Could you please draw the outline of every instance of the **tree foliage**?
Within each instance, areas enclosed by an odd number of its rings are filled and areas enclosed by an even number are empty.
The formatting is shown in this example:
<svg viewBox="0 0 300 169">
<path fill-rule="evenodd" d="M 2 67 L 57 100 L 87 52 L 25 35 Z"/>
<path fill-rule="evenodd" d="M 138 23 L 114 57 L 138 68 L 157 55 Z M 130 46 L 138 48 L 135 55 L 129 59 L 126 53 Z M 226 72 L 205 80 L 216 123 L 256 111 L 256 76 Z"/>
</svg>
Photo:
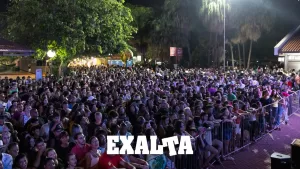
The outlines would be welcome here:
<svg viewBox="0 0 300 169">
<path fill-rule="evenodd" d="M 47 50 L 51 49 L 56 50 L 56 54 L 62 62 L 73 56 L 81 54 L 92 54 L 96 55 L 120 52 L 128 48 L 128 41 L 136 30 L 131 23 L 133 19 L 130 12 L 130 9 L 124 6 L 124 1 L 110 0 L 83 0 L 79 1 L 61 0 L 13 0 L 9 9 L 7 33 L 9 38 L 17 42 L 30 45 L 37 50 L 38 57 L 44 57 Z"/>
<path fill-rule="evenodd" d="M 230 24 L 233 29 L 236 29 L 236 33 L 232 40 L 236 44 L 243 44 L 247 41 L 250 41 L 250 45 L 249 49 L 248 58 L 247 69 L 250 66 L 252 49 L 253 42 L 257 42 L 261 37 L 263 33 L 267 33 L 271 30 L 275 16 L 274 15 L 269 7 L 271 6 L 271 0 L 258 0 L 254 1 L 240 0 L 238 4 L 236 3 L 231 3 L 232 8 L 233 10 L 229 13 L 230 19 Z"/>
<path fill-rule="evenodd" d="M 154 18 L 154 9 L 149 7 L 140 6 L 128 4 L 125 5 L 130 8 L 133 19 L 132 25 L 137 28 L 137 32 L 134 34 L 133 35 L 134 38 L 130 40 L 130 44 L 134 45 L 139 53 L 141 53 L 144 57 L 145 55 L 147 48 L 148 50 L 148 45 L 150 42 L 151 36 L 150 34 L 153 27 L 152 22 Z"/>
<path fill-rule="evenodd" d="M 202 18 L 202 20 L 204 24 L 209 30 L 211 32 L 222 34 L 223 30 L 224 18 L 224 6 L 225 8 L 225 12 L 228 13 L 230 9 L 230 5 L 226 2 L 228 1 L 220 0 L 202 0 L 202 4 L 200 10 L 200 14 Z"/>
<path fill-rule="evenodd" d="M 159 55 L 163 55 L 169 57 L 169 47 L 174 46 L 179 47 L 186 48 L 188 55 L 189 60 L 191 61 L 191 57 L 190 46 L 189 42 L 191 30 L 193 29 L 195 21 L 195 17 L 197 13 L 197 8 L 195 5 L 199 1 L 193 0 L 165 0 L 164 4 L 162 8 L 162 14 L 156 19 L 152 22 L 155 26 L 151 36 L 152 43 L 157 45 L 160 50 Z M 163 61 L 163 56 L 162 59 Z"/>
</svg>

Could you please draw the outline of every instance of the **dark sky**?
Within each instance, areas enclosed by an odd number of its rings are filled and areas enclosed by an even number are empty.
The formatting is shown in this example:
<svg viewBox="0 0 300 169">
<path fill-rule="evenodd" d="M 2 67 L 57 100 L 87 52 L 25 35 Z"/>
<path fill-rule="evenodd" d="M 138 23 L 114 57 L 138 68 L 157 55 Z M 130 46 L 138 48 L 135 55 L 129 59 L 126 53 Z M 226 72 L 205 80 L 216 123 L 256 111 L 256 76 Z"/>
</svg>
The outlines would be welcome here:
<svg viewBox="0 0 300 169">
<path fill-rule="evenodd" d="M 298 22 L 299 25 L 300 23 L 300 1 L 298 0 L 270 0 L 273 2 L 274 6 L 271 7 L 274 11 L 275 12 L 282 17 L 282 19 L 292 22 Z M 163 4 L 164 0 L 127 0 L 125 1 L 134 4 L 148 6 L 159 6 Z M 2 12 L 6 10 L 6 8 L 7 2 L 10 0 L 0 0 L 0 12 Z"/>
<path fill-rule="evenodd" d="M 164 1 L 165 0 L 127 0 L 125 1 L 133 4 L 134 4 L 146 6 L 150 6 L 162 4 Z"/>
<path fill-rule="evenodd" d="M 8 2 L 8 0 L 0 0 L 0 12 L 2 12 L 6 10 L 6 6 Z"/>
<path fill-rule="evenodd" d="M 276 44 L 279 41 L 289 32 L 291 31 L 300 24 L 300 0 L 271 0 L 272 4 L 273 5 L 268 7 L 273 10 L 277 17 L 276 16 L 275 24 L 271 31 L 267 36 L 263 36 L 259 41 L 255 48 L 258 48 L 254 51 L 256 51 L 266 50 L 266 53 L 269 53 Z M 164 0 L 126 0 L 126 2 L 138 5 L 158 7 L 162 6 L 164 2 Z M 6 7 L 7 3 L 10 0 L 0 0 L 0 12 L 6 11 Z M 231 0 L 234 1 L 240 1 L 238 0 Z M 268 45 L 265 44 L 270 44 Z"/>
</svg>

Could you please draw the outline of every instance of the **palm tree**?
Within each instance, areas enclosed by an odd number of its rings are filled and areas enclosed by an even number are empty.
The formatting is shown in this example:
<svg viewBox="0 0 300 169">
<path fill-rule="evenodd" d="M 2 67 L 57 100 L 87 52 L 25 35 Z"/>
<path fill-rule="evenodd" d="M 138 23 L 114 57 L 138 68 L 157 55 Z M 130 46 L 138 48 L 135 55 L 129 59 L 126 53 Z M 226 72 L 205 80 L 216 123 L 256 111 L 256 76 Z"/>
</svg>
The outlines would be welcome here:
<svg viewBox="0 0 300 169">
<path fill-rule="evenodd" d="M 259 39 L 263 32 L 267 32 L 271 30 L 273 18 L 272 13 L 270 6 L 273 6 L 269 3 L 273 2 L 270 0 L 257 0 L 253 1 L 243 0 L 239 0 L 238 4 L 233 1 L 231 5 L 233 9 L 230 16 L 231 24 L 237 31 L 236 36 L 232 39 L 235 44 L 242 44 L 243 49 L 244 65 L 248 64 L 246 68 L 249 68 L 250 66 L 253 42 L 255 42 Z M 245 43 L 249 40 L 249 50 L 248 57 L 246 63 L 245 54 Z M 240 48 L 239 51 L 240 53 Z"/>
<path fill-rule="evenodd" d="M 224 0 L 202 0 L 202 5 L 200 9 L 200 14 L 202 18 L 204 24 L 211 34 L 210 38 L 210 42 L 212 53 L 213 58 L 216 62 L 218 52 L 216 51 L 220 49 L 220 45 L 218 42 L 218 36 L 222 34 L 224 30 L 223 31 L 224 17 L 224 5 L 227 11 L 230 11 L 230 7 L 228 3 L 224 4 Z M 213 34 L 215 39 L 213 43 L 212 42 L 212 36 Z"/>
<path fill-rule="evenodd" d="M 254 23 L 250 24 L 252 23 L 247 23 L 243 25 L 242 24 L 241 31 L 241 32 L 245 34 L 247 38 L 248 40 L 249 38 L 250 44 L 248 58 L 247 65 L 247 69 L 249 69 L 250 65 L 250 64 L 252 49 L 253 42 L 255 42 L 260 38 L 261 34 L 261 29 L 259 25 Z"/>
<path fill-rule="evenodd" d="M 230 47 L 231 59 L 233 69 L 234 67 L 234 58 L 233 47 L 232 42 L 227 39 L 226 41 L 226 45 L 227 43 Z"/>
<path fill-rule="evenodd" d="M 235 37 L 232 38 L 231 41 L 233 44 L 237 45 L 238 49 L 239 66 L 240 70 L 241 68 L 241 67 L 243 64 L 245 68 L 246 63 L 245 65 L 245 49 L 244 44 L 247 40 L 245 36 L 240 32 L 238 32 Z M 242 63 L 241 59 L 242 61 L 241 56 L 241 52 L 240 45 L 244 46 L 243 47 L 243 63 Z"/>
</svg>

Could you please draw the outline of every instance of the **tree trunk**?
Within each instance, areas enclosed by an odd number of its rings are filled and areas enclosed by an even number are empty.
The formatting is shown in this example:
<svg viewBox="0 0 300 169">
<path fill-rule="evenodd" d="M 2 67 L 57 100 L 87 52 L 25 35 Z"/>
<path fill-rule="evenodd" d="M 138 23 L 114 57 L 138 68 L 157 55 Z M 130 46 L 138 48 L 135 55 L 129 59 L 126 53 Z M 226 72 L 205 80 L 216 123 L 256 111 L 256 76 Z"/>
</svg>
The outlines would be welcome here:
<svg viewBox="0 0 300 169">
<path fill-rule="evenodd" d="M 247 69 L 249 69 L 250 65 L 251 56 L 252 48 L 252 40 L 250 40 L 249 54 L 248 58 Z"/>
<path fill-rule="evenodd" d="M 243 67 L 246 68 L 246 63 L 245 50 L 245 44 L 244 42 L 242 46 L 243 50 Z"/>
<path fill-rule="evenodd" d="M 240 48 L 240 44 L 236 44 L 238 45 L 238 50 L 239 64 L 239 69 L 241 69 L 241 63 L 242 65 L 241 61 L 241 57 Z"/>
<path fill-rule="evenodd" d="M 234 67 L 234 58 L 233 47 L 232 43 L 229 42 L 231 54 L 231 58 L 232 62 L 231 60 L 232 64 L 233 69 Z"/>
<path fill-rule="evenodd" d="M 207 60 L 208 61 L 207 66 L 211 65 L 211 60 L 212 62 L 211 58 L 212 54 L 212 32 L 210 32 L 209 43 L 208 55 L 206 56 L 208 57 Z"/>
<path fill-rule="evenodd" d="M 63 66 L 63 62 L 62 60 L 59 66 L 59 76 L 63 76 L 63 71 L 62 70 Z"/>
<path fill-rule="evenodd" d="M 219 64 L 218 55 L 217 57 L 218 53 L 218 33 L 215 33 L 215 37 L 214 48 L 214 57 L 213 55 L 214 61 L 214 66 L 218 66 Z"/>
<path fill-rule="evenodd" d="M 159 55 L 161 59 L 161 62 L 163 62 L 164 58 L 163 58 L 163 54 L 162 54 L 163 52 L 161 50 L 162 50 L 161 44 L 159 45 L 159 49 L 157 53 L 158 54 L 158 57 L 157 58 L 159 58 Z M 161 56 L 160 55 L 161 55 Z"/>
</svg>

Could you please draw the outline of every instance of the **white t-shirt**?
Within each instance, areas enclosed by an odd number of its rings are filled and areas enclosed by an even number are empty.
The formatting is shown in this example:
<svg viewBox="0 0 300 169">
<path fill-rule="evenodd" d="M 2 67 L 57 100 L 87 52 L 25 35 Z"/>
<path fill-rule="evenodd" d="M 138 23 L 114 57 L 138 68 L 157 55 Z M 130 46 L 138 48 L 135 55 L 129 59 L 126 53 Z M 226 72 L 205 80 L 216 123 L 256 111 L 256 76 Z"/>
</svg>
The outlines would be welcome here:
<svg viewBox="0 0 300 169">
<path fill-rule="evenodd" d="M 258 86 L 259 84 L 260 83 L 256 80 L 252 80 L 252 86 Z"/>
<path fill-rule="evenodd" d="M 245 88 L 245 84 L 241 83 L 238 85 L 239 90 L 240 89 L 244 89 Z"/>
</svg>

